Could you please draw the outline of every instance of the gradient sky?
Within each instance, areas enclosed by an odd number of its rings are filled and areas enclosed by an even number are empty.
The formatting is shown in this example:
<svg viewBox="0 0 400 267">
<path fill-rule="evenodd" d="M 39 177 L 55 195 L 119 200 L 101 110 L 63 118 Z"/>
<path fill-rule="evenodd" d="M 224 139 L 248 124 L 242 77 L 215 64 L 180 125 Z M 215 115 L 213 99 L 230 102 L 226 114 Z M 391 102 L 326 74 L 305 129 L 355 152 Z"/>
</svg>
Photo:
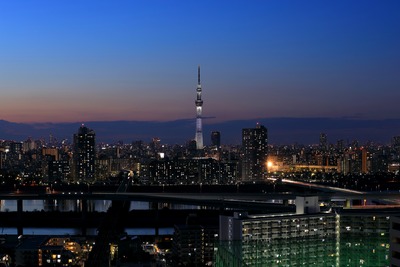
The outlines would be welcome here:
<svg viewBox="0 0 400 267">
<path fill-rule="evenodd" d="M 16 122 L 68 122 L 102 120 L 172 120 L 195 117 L 195 104 L 197 77 L 197 64 L 201 66 L 204 107 L 203 116 L 215 117 L 214 121 L 274 117 L 353 117 L 369 119 L 400 118 L 400 0 L 290 1 L 286 0 L 254 1 L 215 0 L 189 1 L 167 1 L 37 0 L 0 1 L 0 119 Z"/>
</svg>

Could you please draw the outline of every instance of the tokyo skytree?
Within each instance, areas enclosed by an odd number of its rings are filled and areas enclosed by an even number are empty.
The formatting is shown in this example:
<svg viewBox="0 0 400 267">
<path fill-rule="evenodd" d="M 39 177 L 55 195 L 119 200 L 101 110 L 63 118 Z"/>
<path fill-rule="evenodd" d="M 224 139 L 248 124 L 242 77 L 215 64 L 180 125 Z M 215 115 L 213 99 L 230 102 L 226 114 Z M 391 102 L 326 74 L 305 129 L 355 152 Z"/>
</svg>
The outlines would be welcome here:
<svg viewBox="0 0 400 267">
<path fill-rule="evenodd" d="M 200 66 L 198 66 L 198 82 L 196 91 L 197 93 L 197 97 L 195 102 L 196 106 L 196 115 L 197 113 L 196 120 L 196 136 L 195 134 L 196 148 L 199 150 L 203 149 L 203 143 L 202 124 L 202 108 L 203 102 L 201 98 L 202 88 L 201 89 L 200 76 Z"/>
</svg>

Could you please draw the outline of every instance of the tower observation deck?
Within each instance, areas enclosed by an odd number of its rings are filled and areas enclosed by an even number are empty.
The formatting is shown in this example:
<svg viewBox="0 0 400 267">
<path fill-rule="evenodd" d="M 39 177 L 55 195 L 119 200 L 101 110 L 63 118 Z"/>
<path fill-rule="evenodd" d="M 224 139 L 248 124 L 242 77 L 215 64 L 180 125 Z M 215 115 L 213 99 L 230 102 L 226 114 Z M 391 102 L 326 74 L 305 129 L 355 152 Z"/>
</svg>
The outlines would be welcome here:
<svg viewBox="0 0 400 267">
<path fill-rule="evenodd" d="M 196 91 L 197 93 L 197 97 L 195 102 L 196 108 L 196 133 L 195 135 L 196 147 L 198 150 L 203 149 L 203 143 L 202 124 L 202 111 L 203 99 L 202 101 L 201 96 L 202 90 L 200 80 L 200 66 L 198 66 L 198 82 Z"/>
</svg>

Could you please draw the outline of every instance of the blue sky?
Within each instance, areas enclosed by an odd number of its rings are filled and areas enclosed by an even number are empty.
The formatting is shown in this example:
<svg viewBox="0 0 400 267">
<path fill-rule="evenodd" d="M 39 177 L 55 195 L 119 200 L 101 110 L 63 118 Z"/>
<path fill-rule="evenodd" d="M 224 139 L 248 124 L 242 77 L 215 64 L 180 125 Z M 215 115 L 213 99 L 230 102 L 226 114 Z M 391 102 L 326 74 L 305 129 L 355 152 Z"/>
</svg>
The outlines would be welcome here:
<svg viewBox="0 0 400 267">
<path fill-rule="evenodd" d="M 213 118 L 207 122 L 241 119 L 284 117 L 354 117 L 368 119 L 399 118 L 400 108 L 400 2 L 395 0 L 379 1 L 180 1 L 73 1 L 17 0 L 0 2 L 0 119 L 16 122 L 67 122 L 105 120 L 149 120 L 164 121 L 195 117 L 197 66 L 201 65 L 204 106 L 202 115 Z"/>
</svg>

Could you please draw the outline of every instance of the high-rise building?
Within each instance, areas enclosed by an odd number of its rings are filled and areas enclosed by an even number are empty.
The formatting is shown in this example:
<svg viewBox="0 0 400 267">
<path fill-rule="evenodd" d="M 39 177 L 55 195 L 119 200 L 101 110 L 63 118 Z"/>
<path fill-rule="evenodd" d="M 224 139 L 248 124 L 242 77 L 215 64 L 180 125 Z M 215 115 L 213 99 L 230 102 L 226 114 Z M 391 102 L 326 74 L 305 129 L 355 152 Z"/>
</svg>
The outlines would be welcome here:
<svg viewBox="0 0 400 267">
<path fill-rule="evenodd" d="M 391 266 L 395 267 L 400 266 L 400 216 L 398 215 L 396 216 L 392 216 L 390 219 L 390 232 L 389 230 L 391 243 L 390 244 L 390 254 L 389 252 Z"/>
<path fill-rule="evenodd" d="M 174 225 L 174 234 L 172 244 L 172 250 L 174 266 L 180 266 L 183 262 L 184 266 L 210 266 L 213 260 L 214 250 L 214 245 L 218 235 L 218 228 L 216 227 L 205 226 L 197 224 L 192 225 L 188 224 L 184 225 Z"/>
<path fill-rule="evenodd" d="M 59 151 L 58 149 L 53 147 L 54 148 L 50 148 L 44 147 L 42 149 L 42 155 L 45 156 L 52 156 L 53 158 L 53 160 L 58 161 L 59 159 Z"/>
<path fill-rule="evenodd" d="M 220 215 L 220 219 L 219 232 L 220 242 L 217 246 L 215 266 L 219 267 L 232 266 L 236 267 L 243 266 L 336 266 L 336 262 L 337 242 L 336 225 L 337 215 L 333 213 L 319 213 L 318 197 L 310 197 L 300 197 L 296 198 L 296 206 L 301 202 L 301 207 L 296 207 L 296 213 L 269 214 L 257 215 L 250 215 L 245 212 L 235 212 L 233 216 Z"/>
<path fill-rule="evenodd" d="M 92 130 L 82 125 L 79 129 L 77 134 L 74 134 L 74 161 L 75 175 L 75 179 L 82 180 L 93 180 L 95 177 L 95 132 Z"/>
<path fill-rule="evenodd" d="M 214 253 L 214 245 L 218 238 L 218 225 L 206 223 L 203 219 L 194 214 L 190 214 L 186 219 L 186 224 L 178 224 L 174 225 L 174 232 L 171 249 L 172 255 L 173 266 L 212 266 L 212 264 Z"/>
<path fill-rule="evenodd" d="M 361 147 L 361 173 L 368 173 L 369 169 L 370 169 L 370 165 L 368 159 L 368 153 L 367 149 L 363 147 L 362 149 Z"/>
<path fill-rule="evenodd" d="M 20 154 L 22 152 L 23 144 L 22 142 L 11 142 L 10 147 L 10 151 L 11 153 Z"/>
<path fill-rule="evenodd" d="M 250 215 L 245 212 L 235 212 L 233 216 L 220 215 L 219 234 L 220 242 L 216 244 L 214 267 L 268 266 L 400 266 L 400 230 L 400 220 L 394 216 L 398 216 L 397 209 L 362 208 L 352 207 L 331 211 L 320 211 L 318 198 L 313 196 L 296 197 L 296 213 L 281 213 Z M 392 265 L 388 265 L 390 256 L 392 261 Z"/>
<path fill-rule="evenodd" d="M 196 93 L 197 91 L 197 97 L 195 102 L 196 106 L 196 135 L 195 133 L 196 148 L 199 150 L 203 149 L 203 143 L 202 124 L 202 108 L 203 102 L 201 96 L 202 90 L 200 80 L 200 66 L 198 66 L 198 83 Z"/>
<path fill-rule="evenodd" d="M 33 140 L 29 138 L 29 139 L 23 142 L 23 152 L 26 152 L 36 149 L 36 144 Z"/>
<path fill-rule="evenodd" d="M 328 146 L 327 135 L 324 133 L 320 133 L 319 141 L 320 149 L 325 150 L 327 150 Z"/>
<path fill-rule="evenodd" d="M 218 131 L 212 131 L 211 136 L 211 145 L 217 148 L 218 149 L 220 148 L 221 144 L 220 138 L 221 140 L 220 132 Z"/>
<path fill-rule="evenodd" d="M 339 152 L 343 152 L 343 151 L 345 147 L 344 141 L 345 140 L 341 139 L 337 141 L 337 147 L 336 147 Z"/>
<path fill-rule="evenodd" d="M 61 179 L 59 180 L 65 181 L 70 174 L 70 168 L 69 161 L 67 160 L 50 160 L 48 163 L 48 175 L 49 181 L 54 181 L 57 179 Z"/>
<path fill-rule="evenodd" d="M 396 265 L 389 265 L 390 261 L 390 218 L 394 215 L 399 213 L 394 209 L 386 209 L 380 208 L 367 209 L 368 205 L 360 209 L 355 207 L 351 208 L 345 208 L 338 212 L 339 218 L 337 225 L 338 233 L 337 240 L 338 266 L 398 266 Z"/>
<path fill-rule="evenodd" d="M 256 128 L 250 128 L 242 129 L 242 147 L 243 151 L 242 168 L 242 181 L 261 181 L 265 178 L 267 171 L 268 142 L 267 128 L 257 123 Z"/>
</svg>

